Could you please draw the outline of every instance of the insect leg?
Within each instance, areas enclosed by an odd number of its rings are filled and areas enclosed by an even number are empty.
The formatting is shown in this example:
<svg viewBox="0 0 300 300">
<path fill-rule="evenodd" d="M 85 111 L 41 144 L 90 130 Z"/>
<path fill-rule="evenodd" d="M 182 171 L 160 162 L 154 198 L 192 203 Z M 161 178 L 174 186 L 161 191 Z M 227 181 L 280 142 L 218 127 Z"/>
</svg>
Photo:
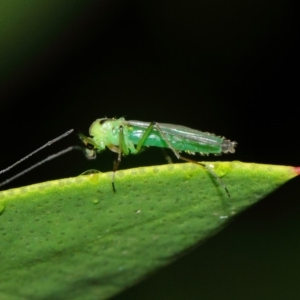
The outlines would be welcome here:
<svg viewBox="0 0 300 300">
<path fill-rule="evenodd" d="M 143 134 L 138 143 L 136 147 L 136 153 L 134 154 L 138 154 L 141 151 L 144 144 L 147 139 L 151 133 L 155 124 L 156 124 L 155 122 L 151 122 L 150 124 Z"/>
<path fill-rule="evenodd" d="M 177 158 L 182 160 L 196 164 L 201 166 L 205 168 L 219 183 L 225 190 L 228 196 L 230 197 L 229 191 L 228 190 L 226 186 L 218 175 L 207 165 L 196 161 L 185 157 L 180 154 L 173 146 L 169 140 L 167 138 L 165 134 L 160 127 L 158 123 L 154 122 L 152 123 L 165 141 L 169 147 L 173 152 Z"/>
<path fill-rule="evenodd" d="M 112 178 L 112 187 L 114 192 L 116 192 L 114 181 L 115 181 L 115 174 L 121 162 L 122 153 L 123 154 L 128 155 L 129 153 L 128 148 L 125 141 L 124 136 L 123 126 L 120 126 L 119 129 L 119 143 L 117 160 L 114 162 Z"/>
<path fill-rule="evenodd" d="M 155 122 L 151 122 L 150 124 L 143 134 L 136 147 L 136 153 L 134 154 L 138 154 L 142 149 L 142 147 L 144 143 L 151 133 L 155 124 L 156 124 Z M 167 153 L 164 148 L 161 148 L 161 149 L 166 160 L 169 164 L 172 164 L 172 160 L 170 156 Z"/>
<path fill-rule="evenodd" d="M 162 151 L 165 158 L 168 164 L 172 164 L 173 163 L 171 158 L 168 154 L 166 150 L 163 148 L 161 148 L 161 152 Z"/>
</svg>

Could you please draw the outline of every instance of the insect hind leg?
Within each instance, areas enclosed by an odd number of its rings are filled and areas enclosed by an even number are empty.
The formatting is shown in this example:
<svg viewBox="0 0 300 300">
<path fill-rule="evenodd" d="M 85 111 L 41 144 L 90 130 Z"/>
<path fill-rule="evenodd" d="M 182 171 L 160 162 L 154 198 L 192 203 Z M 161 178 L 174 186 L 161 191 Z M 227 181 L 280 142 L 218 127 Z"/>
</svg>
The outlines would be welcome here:
<svg viewBox="0 0 300 300">
<path fill-rule="evenodd" d="M 228 196 L 229 198 L 230 196 L 230 194 L 227 187 L 218 175 L 214 172 L 212 168 L 206 164 L 195 161 L 182 156 L 179 153 L 179 159 L 196 164 L 205 168 L 218 182 L 225 190 Z"/>
<path fill-rule="evenodd" d="M 167 144 L 168 146 L 173 152 L 178 159 L 193 163 L 203 167 L 212 175 L 225 190 L 229 198 L 230 196 L 230 194 L 226 186 L 219 176 L 207 165 L 185 157 L 180 154 L 179 151 L 176 150 L 171 143 L 167 138 L 165 134 L 160 127 L 158 123 L 154 122 L 153 121 L 153 126 L 155 127 Z"/>
</svg>

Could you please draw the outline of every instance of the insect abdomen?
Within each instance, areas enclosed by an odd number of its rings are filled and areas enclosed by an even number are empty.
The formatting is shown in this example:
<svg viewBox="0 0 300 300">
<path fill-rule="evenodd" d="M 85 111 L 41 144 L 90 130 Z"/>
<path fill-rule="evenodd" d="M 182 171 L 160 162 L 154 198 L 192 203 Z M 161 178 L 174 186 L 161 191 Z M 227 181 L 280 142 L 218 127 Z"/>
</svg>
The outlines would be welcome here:
<svg viewBox="0 0 300 300">
<path fill-rule="evenodd" d="M 197 140 L 193 140 L 165 133 L 165 136 L 172 145 L 177 151 L 208 154 L 218 154 L 223 152 L 222 144 L 224 139 L 220 137 L 213 135 L 204 133 L 202 139 L 201 137 Z M 143 145 L 146 146 L 152 146 L 159 147 L 170 148 L 167 142 L 160 135 L 157 131 L 153 131 L 145 141 Z M 139 141 L 143 134 L 144 130 L 135 130 L 130 133 L 130 139 L 134 144 L 138 144 Z"/>
</svg>

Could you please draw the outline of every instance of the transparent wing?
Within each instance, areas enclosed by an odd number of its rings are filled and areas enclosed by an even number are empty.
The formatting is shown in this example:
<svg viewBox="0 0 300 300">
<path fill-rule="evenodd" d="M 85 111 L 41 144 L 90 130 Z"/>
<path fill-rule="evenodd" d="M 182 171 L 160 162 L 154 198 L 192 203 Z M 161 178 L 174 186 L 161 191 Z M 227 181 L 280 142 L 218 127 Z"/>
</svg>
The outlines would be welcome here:
<svg viewBox="0 0 300 300">
<path fill-rule="evenodd" d="M 209 141 L 211 137 L 215 137 L 215 135 L 210 133 L 204 132 L 198 130 L 192 129 L 188 127 L 180 125 L 162 123 L 158 123 L 159 126 L 163 132 L 167 134 L 176 136 L 185 139 L 193 140 L 194 141 L 203 142 L 204 139 L 209 139 Z M 147 129 L 150 124 L 150 122 L 146 122 L 133 120 L 123 122 L 126 123 L 123 125 L 130 125 L 135 127 L 139 127 L 143 129 Z M 154 129 L 156 131 L 155 126 Z"/>
</svg>

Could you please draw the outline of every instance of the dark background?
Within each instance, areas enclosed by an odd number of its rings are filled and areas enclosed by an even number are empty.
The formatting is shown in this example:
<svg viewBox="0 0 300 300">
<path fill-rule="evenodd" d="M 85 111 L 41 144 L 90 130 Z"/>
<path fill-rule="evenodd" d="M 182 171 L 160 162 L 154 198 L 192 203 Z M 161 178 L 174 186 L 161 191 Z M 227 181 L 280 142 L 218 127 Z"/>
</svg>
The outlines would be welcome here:
<svg viewBox="0 0 300 300">
<path fill-rule="evenodd" d="M 96 118 L 123 116 L 128 119 L 179 124 L 224 136 L 239 143 L 236 154 L 219 157 L 225 160 L 299 166 L 299 63 L 299 31 L 296 22 L 296 9 L 293 2 L 281 0 L 273 1 L 136 1 L 57 1 L 26 1 L 0 1 L 0 100 L 1 150 L 0 169 L 4 168 L 43 144 L 71 128 L 77 128 L 87 135 L 89 126 Z M 300 204 L 299 179 L 295 179 L 240 216 L 225 230 L 202 246 L 114 299 L 300 299 L 299 273 L 300 263 L 299 222 Z M 88 162 L 80 152 L 73 152 L 37 169 L 10 184 L 7 188 L 65 177 L 75 176 L 90 168 L 111 171 L 114 156 L 108 151 L 100 156 L 97 161 Z M 123 159 L 121 168 L 165 163 L 157 149 L 149 149 L 140 155 Z M 80 144 L 75 134 L 44 151 L 15 170 L 1 176 L 1 181 L 44 157 L 71 145 Z"/>
</svg>

